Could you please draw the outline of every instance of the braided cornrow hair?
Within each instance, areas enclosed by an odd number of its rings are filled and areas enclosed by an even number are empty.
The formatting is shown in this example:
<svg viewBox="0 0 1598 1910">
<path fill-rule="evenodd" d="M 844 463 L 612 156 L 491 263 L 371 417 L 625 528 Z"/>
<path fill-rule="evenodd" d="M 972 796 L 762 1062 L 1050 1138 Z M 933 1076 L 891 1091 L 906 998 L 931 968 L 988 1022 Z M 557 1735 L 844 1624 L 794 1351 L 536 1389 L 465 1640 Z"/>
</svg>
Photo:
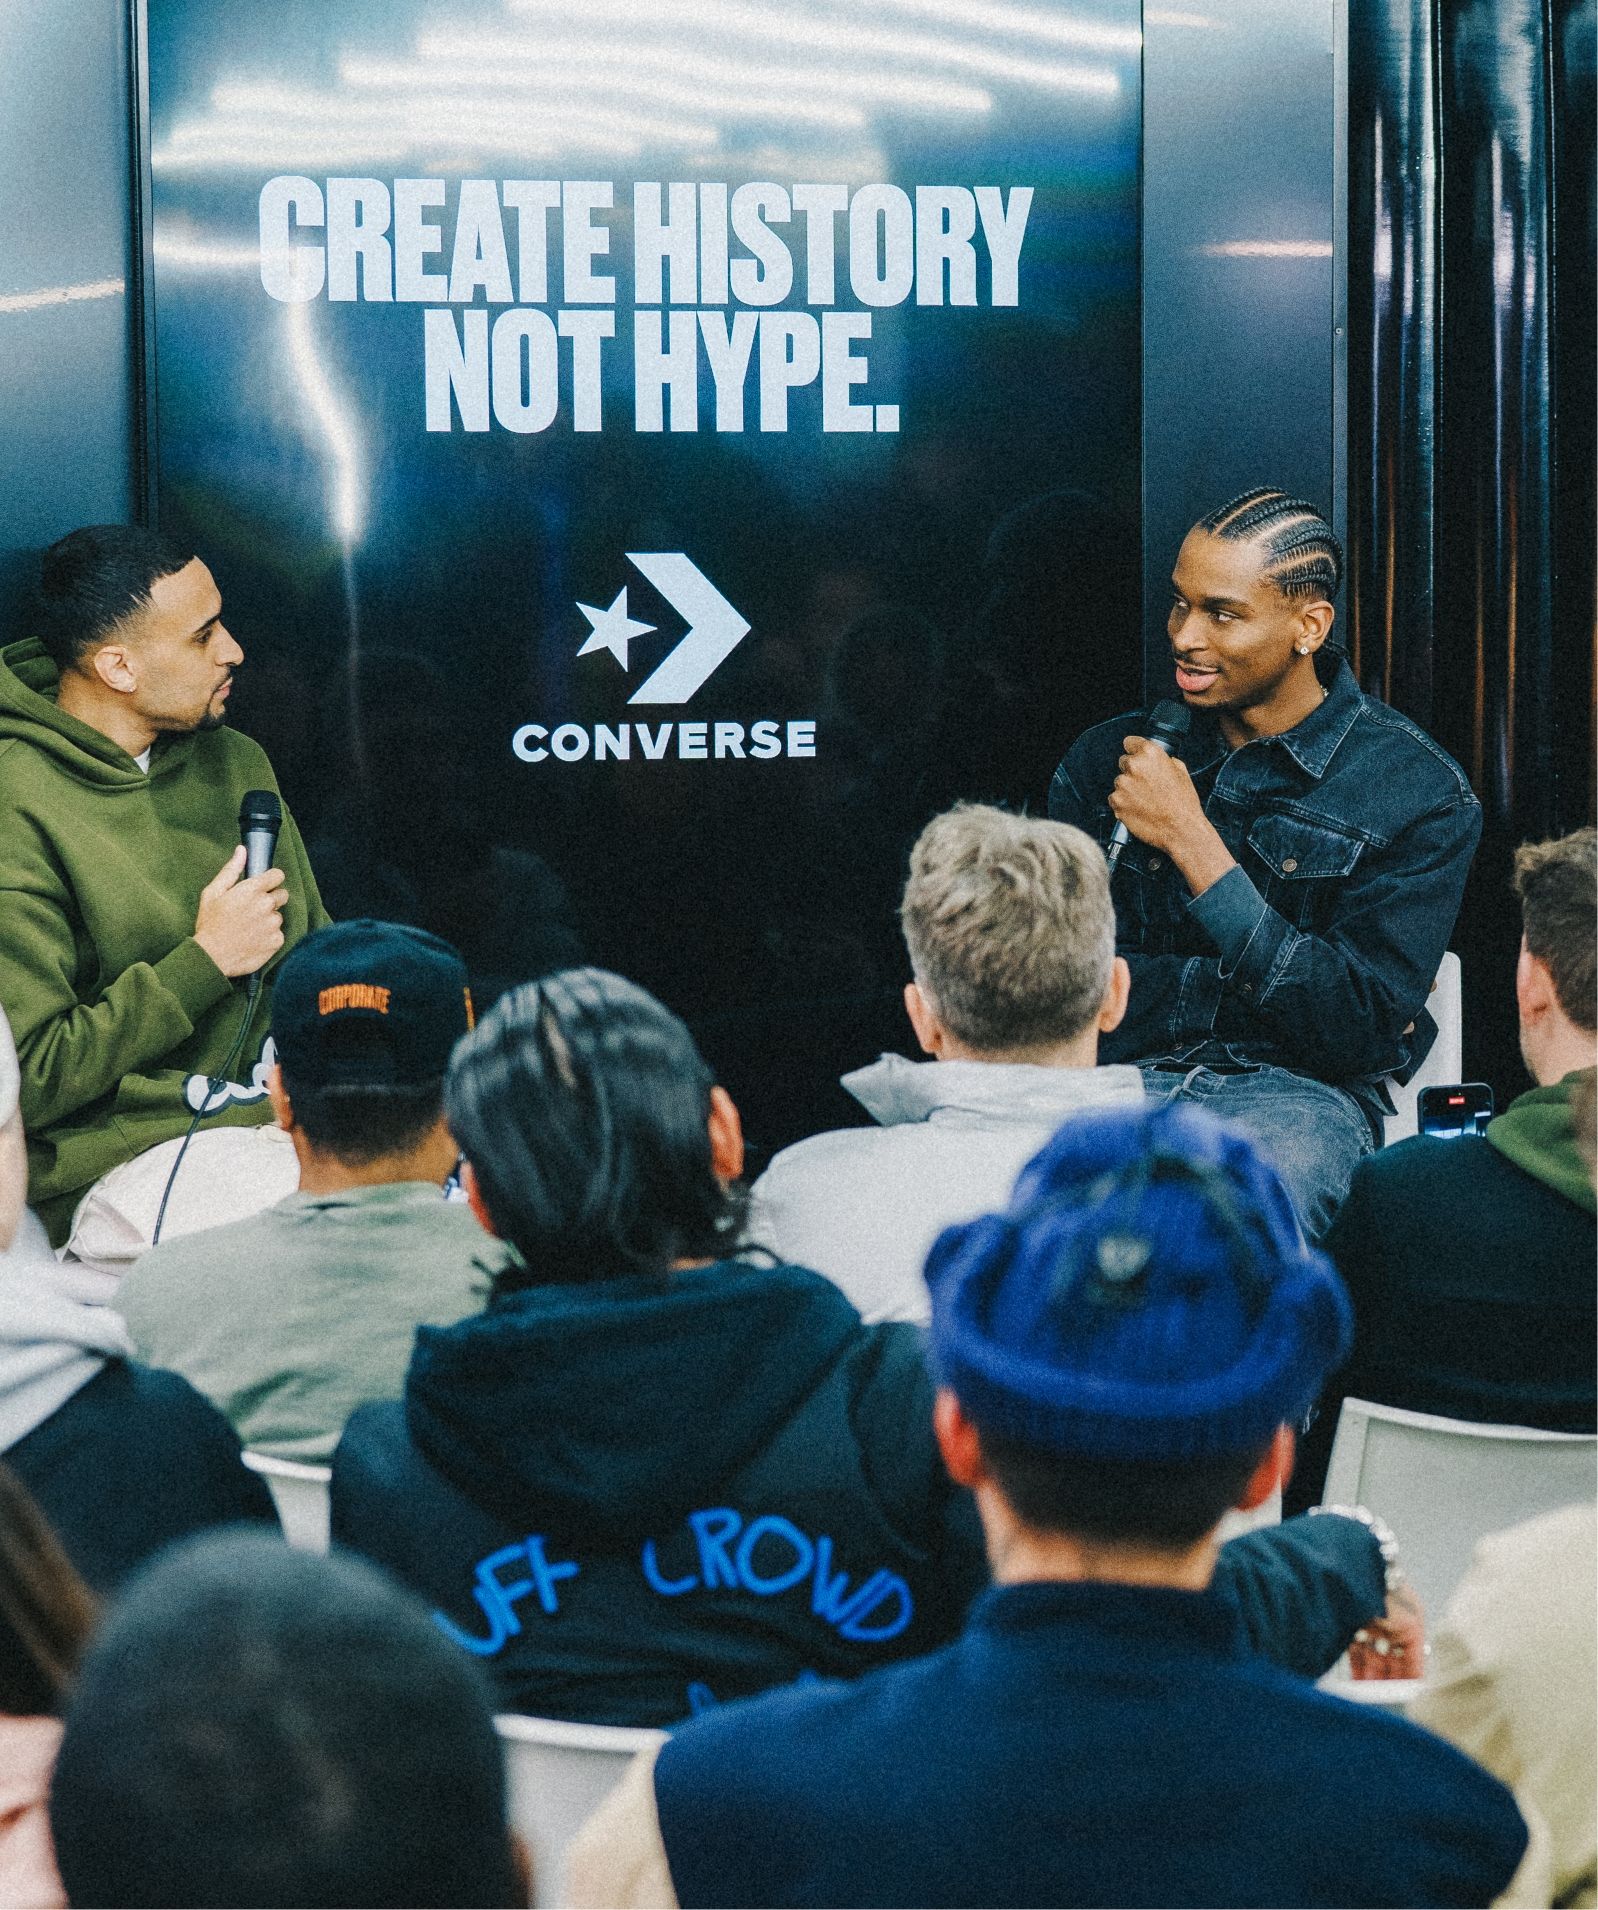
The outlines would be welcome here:
<svg viewBox="0 0 1598 1910">
<path fill-rule="evenodd" d="M 1299 600 L 1334 599 L 1342 578 L 1345 557 L 1339 540 L 1313 504 L 1274 488 L 1263 487 L 1244 492 L 1202 520 L 1198 528 L 1229 541 L 1258 541 L 1264 544 L 1268 559 L 1265 573 L 1284 596 Z"/>
</svg>

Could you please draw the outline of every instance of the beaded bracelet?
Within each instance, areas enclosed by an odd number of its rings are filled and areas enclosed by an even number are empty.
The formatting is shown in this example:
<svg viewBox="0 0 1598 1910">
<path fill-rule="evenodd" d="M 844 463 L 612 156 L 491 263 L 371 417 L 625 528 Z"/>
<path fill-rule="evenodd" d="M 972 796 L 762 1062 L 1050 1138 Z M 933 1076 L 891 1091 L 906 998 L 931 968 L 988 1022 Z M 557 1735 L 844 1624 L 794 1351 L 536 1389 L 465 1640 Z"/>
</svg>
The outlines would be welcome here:
<svg viewBox="0 0 1598 1910">
<path fill-rule="evenodd" d="M 1396 1537 L 1384 1520 L 1363 1506 L 1321 1505 L 1310 1509 L 1312 1514 L 1330 1514 L 1354 1520 L 1367 1528 L 1375 1539 L 1384 1567 L 1384 1589 L 1389 1595 L 1405 1582 Z"/>
</svg>

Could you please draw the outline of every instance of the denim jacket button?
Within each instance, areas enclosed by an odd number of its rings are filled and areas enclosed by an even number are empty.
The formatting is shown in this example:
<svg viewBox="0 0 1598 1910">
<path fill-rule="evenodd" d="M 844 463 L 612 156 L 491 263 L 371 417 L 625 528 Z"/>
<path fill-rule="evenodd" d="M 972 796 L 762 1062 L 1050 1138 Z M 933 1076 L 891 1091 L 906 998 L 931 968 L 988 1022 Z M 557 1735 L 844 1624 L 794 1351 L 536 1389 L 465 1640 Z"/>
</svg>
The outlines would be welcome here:
<svg viewBox="0 0 1598 1910">
<path fill-rule="evenodd" d="M 1282 867 L 1284 873 L 1289 874 L 1294 873 L 1299 865 L 1297 859 L 1291 857 L 1284 860 Z"/>
<path fill-rule="evenodd" d="M 1162 864 L 1162 858 L 1158 855 L 1151 855 L 1148 861 L 1148 866 L 1151 871 L 1158 870 Z"/>
</svg>

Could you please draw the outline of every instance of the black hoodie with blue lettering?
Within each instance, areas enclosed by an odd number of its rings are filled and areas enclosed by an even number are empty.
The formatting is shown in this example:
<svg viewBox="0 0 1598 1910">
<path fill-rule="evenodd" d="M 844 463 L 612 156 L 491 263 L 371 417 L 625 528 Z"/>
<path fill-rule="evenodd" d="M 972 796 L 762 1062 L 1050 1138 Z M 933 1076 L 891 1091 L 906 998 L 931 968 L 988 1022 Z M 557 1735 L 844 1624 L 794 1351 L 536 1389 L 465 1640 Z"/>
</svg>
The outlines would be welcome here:
<svg viewBox="0 0 1598 1910">
<path fill-rule="evenodd" d="M 918 1328 L 894 1322 L 868 1326 L 832 1283 L 802 1268 L 730 1261 L 671 1274 L 539 1287 L 495 1297 L 481 1315 L 445 1328 L 420 1328 L 402 1402 L 365 1405 L 352 1416 L 333 1460 L 332 1534 L 390 1569 L 429 1602 L 439 1626 L 493 1674 L 505 1709 L 590 1722 L 664 1727 L 708 1706 L 810 1675 L 845 1677 L 946 1644 L 988 1576 L 973 1504 L 945 1475 L 932 1435 L 932 1388 Z M 1258 1650 L 1309 1677 L 1323 1672 L 1384 1601 L 1381 1555 L 1364 1525 L 1321 1517 L 1246 1536 L 1223 1547 L 1217 1574 Z"/>
<path fill-rule="evenodd" d="M 401 1403 L 364 1406 L 351 1418 L 334 1460 L 333 1536 L 380 1561 L 431 1603 L 441 1627 L 489 1668 L 508 1708 L 597 1722 L 656 1725 L 809 1673 L 842 1677 L 946 1643 L 987 1574 L 972 1504 L 945 1476 L 931 1433 L 932 1390 L 915 1327 L 863 1324 L 849 1300 L 820 1276 L 799 1268 L 730 1261 L 671 1274 L 532 1288 L 493 1299 L 483 1314 L 445 1329 L 421 1328 Z"/>
</svg>

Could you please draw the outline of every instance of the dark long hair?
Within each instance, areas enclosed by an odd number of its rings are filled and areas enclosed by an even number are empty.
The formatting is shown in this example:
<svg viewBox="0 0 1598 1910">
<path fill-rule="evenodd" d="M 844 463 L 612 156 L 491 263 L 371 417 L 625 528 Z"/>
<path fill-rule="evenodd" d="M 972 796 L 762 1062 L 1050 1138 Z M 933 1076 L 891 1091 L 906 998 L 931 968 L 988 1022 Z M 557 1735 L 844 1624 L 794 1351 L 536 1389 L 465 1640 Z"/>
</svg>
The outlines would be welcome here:
<svg viewBox="0 0 1598 1910">
<path fill-rule="evenodd" d="M 32 1497 L 7 1465 L 0 1461 L 0 1712 L 17 1716 L 52 1715 L 59 1710 L 98 1615 L 95 1600 L 74 1569 Z"/>
<path fill-rule="evenodd" d="M 498 1281 L 500 1293 L 530 1284 L 577 1282 L 641 1273 L 664 1276 L 677 1260 L 721 1258 L 733 1249 L 741 1226 L 741 1203 L 715 1176 L 708 1132 L 712 1076 L 684 1023 L 643 989 L 609 972 L 581 967 L 509 991 L 454 1052 L 443 1090 L 448 1124 L 473 1169 L 494 1229 L 516 1249 L 525 1266 Z"/>
</svg>

